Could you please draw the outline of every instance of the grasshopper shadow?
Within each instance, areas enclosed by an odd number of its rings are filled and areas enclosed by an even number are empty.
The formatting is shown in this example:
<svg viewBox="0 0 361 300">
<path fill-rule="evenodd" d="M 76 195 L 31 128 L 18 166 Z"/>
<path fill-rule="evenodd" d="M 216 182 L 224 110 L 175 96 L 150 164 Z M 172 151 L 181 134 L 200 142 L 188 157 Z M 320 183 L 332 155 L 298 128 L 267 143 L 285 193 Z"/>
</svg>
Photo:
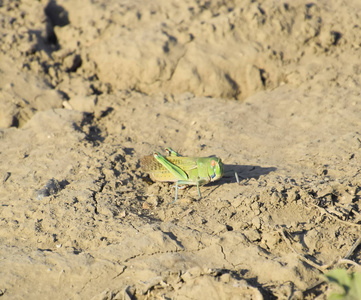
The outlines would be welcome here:
<svg viewBox="0 0 361 300">
<path fill-rule="evenodd" d="M 277 170 L 278 169 L 274 167 L 270 167 L 264 168 L 259 166 L 249 165 L 224 165 L 224 170 L 225 174 L 223 178 L 228 181 L 230 178 L 235 181 L 235 177 L 234 173 L 236 172 L 238 175 L 240 182 L 244 180 L 250 179 L 255 178 L 253 179 L 258 179 L 261 175 L 265 175 Z"/>
</svg>

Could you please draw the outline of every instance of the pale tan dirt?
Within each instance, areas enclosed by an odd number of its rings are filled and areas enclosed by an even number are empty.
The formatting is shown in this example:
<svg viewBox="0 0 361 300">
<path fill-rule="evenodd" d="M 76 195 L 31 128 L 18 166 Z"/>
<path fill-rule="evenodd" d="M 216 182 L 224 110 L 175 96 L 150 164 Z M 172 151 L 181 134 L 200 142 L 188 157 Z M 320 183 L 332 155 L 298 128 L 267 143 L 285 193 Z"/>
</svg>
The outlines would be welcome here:
<svg viewBox="0 0 361 300">
<path fill-rule="evenodd" d="M 328 285 L 322 282 L 322 273 L 337 266 L 357 270 L 355 266 L 341 262 L 361 234 L 361 161 L 361 2 L 355 1 L 215 1 L 167 1 L 71 0 L 65 1 L 0 0 L 0 262 L 0 297 L 6 299 L 277 299 L 326 299 Z M 180 190 L 178 201 L 173 205 L 174 189 L 171 184 L 157 183 L 148 185 L 138 159 L 155 151 L 162 151 L 167 145 L 186 156 L 219 156 L 225 163 L 228 174 L 218 182 L 201 187 L 203 198 L 198 201 L 196 187 Z M 358 247 L 347 258 L 360 264 L 361 253 Z M 241 181 L 238 186 L 231 170 L 238 172 Z"/>
</svg>

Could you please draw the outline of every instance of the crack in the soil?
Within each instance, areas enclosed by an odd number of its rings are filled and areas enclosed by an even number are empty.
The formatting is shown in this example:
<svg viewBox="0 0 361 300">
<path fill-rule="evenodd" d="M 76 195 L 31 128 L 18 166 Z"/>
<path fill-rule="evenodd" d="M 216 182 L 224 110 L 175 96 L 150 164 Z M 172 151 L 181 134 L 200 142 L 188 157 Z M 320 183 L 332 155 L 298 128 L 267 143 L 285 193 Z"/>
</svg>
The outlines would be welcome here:
<svg viewBox="0 0 361 300">
<path fill-rule="evenodd" d="M 228 264 L 229 262 L 230 266 L 231 264 L 234 269 L 236 266 L 228 260 L 227 261 L 227 257 L 225 253 L 222 245 L 218 244 L 215 245 L 218 245 L 220 247 L 221 253 L 223 254 L 223 258 Z"/>
<path fill-rule="evenodd" d="M 183 53 L 177 60 L 174 67 L 171 71 L 171 73 L 167 80 L 165 81 L 171 81 L 173 76 L 175 73 L 182 58 L 183 59 L 187 53 L 187 49 L 186 47 Z"/>
<path fill-rule="evenodd" d="M 128 223 L 133 229 L 137 231 L 138 234 L 139 232 L 141 231 L 137 229 L 132 223 Z"/>
<path fill-rule="evenodd" d="M 193 249 L 189 250 L 185 249 L 180 249 L 165 251 L 157 251 L 147 254 L 138 254 L 130 257 L 124 260 L 125 263 L 129 262 L 131 260 L 135 259 L 139 257 L 143 257 L 147 256 L 148 257 L 157 255 L 161 254 L 174 253 L 178 253 L 187 252 L 194 253 L 202 250 L 206 248 L 207 247 L 202 247 L 204 248 Z"/>
<path fill-rule="evenodd" d="M 127 267 L 128 266 L 123 266 L 123 270 L 117 274 L 117 275 L 112 278 L 113 280 L 119 277 L 120 276 L 126 271 Z"/>
<path fill-rule="evenodd" d="M 88 284 L 89 284 L 93 281 L 99 279 L 97 278 L 101 277 L 101 274 L 98 274 L 100 275 L 91 278 L 86 282 L 84 284 L 80 290 L 79 294 L 80 293 L 83 292 Z"/>
</svg>

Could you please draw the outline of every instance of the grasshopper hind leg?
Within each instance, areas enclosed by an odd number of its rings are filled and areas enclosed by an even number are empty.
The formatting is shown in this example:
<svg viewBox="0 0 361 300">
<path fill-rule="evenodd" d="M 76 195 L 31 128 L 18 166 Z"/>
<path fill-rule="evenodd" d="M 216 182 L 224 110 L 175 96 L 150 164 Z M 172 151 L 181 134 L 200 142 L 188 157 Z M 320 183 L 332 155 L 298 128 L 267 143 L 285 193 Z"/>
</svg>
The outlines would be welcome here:
<svg viewBox="0 0 361 300">
<path fill-rule="evenodd" d="M 166 151 L 168 156 L 182 156 L 171 148 L 169 147 L 168 147 L 164 149 L 166 150 L 164 151 Z"/>
<path fill-rule="evenodd" d="M 175 187 L 175 199 L 172 203 L 172 204 L 176 202 L 178 198 L 178 189 L 182 189 L 186 187 L 187 186 L 183 186 L 181 187 L 178 185 L 183 183 L 181 181 L 177 181 Z"/>
</svg>

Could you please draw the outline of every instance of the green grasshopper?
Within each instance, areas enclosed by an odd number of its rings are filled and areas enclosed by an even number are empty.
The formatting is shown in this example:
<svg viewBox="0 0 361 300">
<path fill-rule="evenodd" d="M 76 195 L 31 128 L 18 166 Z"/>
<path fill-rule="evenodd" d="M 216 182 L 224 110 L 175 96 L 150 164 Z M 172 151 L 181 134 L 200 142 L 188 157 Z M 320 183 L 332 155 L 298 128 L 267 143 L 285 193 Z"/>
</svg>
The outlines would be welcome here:
<svg viewBox="0 0 361 300">
<path fill-rule="evenodd" d="M 176 182 L 175 191 L 175 199 L 173 203 L 177 200 L 178 190 L 178 185 L 196 185 L 199 197 L 200 200 L 201 194 L 199 186 L 218 180 L 224 175 L 224 167 L 221 159 L 214 157 L 183 157 L 169 147 L 165 149 L 169 153 L 167 157 L 162 156 L 159 152 L 155 152 L 154 155 L 150 155 L 143 157 L 140 161 L 141 168 L 150 175 L 150 177 L 153 181 L 170 182 Z"/>
</svg>

